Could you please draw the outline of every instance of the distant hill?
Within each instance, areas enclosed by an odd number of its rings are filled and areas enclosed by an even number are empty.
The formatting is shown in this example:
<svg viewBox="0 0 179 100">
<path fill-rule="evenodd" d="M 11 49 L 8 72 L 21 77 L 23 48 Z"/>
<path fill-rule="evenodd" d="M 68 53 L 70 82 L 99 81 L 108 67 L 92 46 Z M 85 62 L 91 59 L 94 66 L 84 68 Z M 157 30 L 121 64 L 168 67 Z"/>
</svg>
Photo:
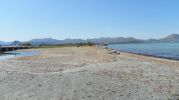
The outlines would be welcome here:
<svg viewBox="0 0 179 100">
<path fill-rule="evenodd" d="M 22 43 L 19 41 L 14 41 L 12 42 L 8 45 L 15 46 L 20 46 Z"/>
<path fill-rule="evenodd" d="M 179 42 L 179 34 L 172 34 L 164 38 L 158 40 L 161 42 Z"/>
<path fill-rule="evenodd" d="M 38 39 L 34 39 L 29 42 L 34 45 L 47 44 L 72 44 L 81 43 L 85 43 L 90 42 L 98 44 L 105 43 L 138 43 L 143 41 L 141 40 L 140 40 L 133 38 L 128 38 L 119 37 L 115 38 L 103 38 L 89 39 L 85 40 L 81 39 L 72 39 L 58 40 L 50 38 Z"/>
<path fill-rule="evenodd" d="M 51 38 L 38 39 L 34 39 L 30 41 L 33 45 L 46 44 L 68 44 L 85 43 L 90 42 L 98 44 L 107 43 L 111 44 L 124 43 L 151 43 L 166 42 L 179 42 L 179 34 L 172 34 L 168 36 L 160 39 L 152 39 L 144 40 L 138 39 L 131 37 L 126 38 L 122 37 L 113 37 L 115 38 L 107 37 L 100 38 L 88 39 L 85 40 L 81 39 L 72 39 L 58 40 Z"/>
<path fill-rule="evenodd" d="M 47 44 L 45 45 L 54 44 L 59 44 L 59 40 L 54 39 L 50 38 L 45 38 L 41 39 L 34 39 L 30 40 L 30 43 L 34 45 Z"/>
<path fill-rule="evenodd" d="M 144 40 L 138 39 L 131 37 L 126 38 L 122 37 L 113 37 L 115 38 L 107 37 L 99 38 L 89 39 L 83 40 L 85 39 L 71 39 L 59 40 L 51 38 L 34 39 L 33 39 L 29 41 L 25 41 L 31 43 L 33 45 L 39 45 L 43 44 L 44 46 L 44 44 L 48 45 L 63 44 L 68 44 L 85 43 L 90 42 L 98 44 L 107 43 L 111 44 L 124 43 L 152 43 L 169 42 L 179 42 L 179 34 L 172 34 L 168 36 L 160 39 L 152 39 Z M 6 42 L 0 41 L 0 45 L 20 45 L 21 43 L 20 41 L 8 42 Z"/>
<path fill-rule="evenodd" d="M 164 43 L 169 42 L 167 43 L 175 42 L 179 42 L 179 34 L 172 34 L 168 36 L 160 39 L 155 39 L 143 40 L 144 42 L 151 43 Z"/>
<path fill-rule="evenodd" d="M 117 37 L 115 38 L 104 38 L 90 39 L 85 40 L 88 42 L 99 43 L 97 44 L 106 43 L 110 43 L 108 44 L 113 43 L 140 43 L 144 41 L 130 37 L 128 38 L 121 37 Z"/>
</svg>

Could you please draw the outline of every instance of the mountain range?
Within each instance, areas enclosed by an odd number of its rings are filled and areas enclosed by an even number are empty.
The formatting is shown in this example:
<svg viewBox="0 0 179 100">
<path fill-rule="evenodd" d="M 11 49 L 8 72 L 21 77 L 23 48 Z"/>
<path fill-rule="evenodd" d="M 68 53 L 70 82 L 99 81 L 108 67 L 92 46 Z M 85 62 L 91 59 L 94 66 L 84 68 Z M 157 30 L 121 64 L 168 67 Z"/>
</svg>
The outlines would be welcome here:
<svg viewBox="0 0 179 100">
<path fill-rule="evenodd" d="M 153 43 L 170 42 L 179 42 L 179 34 L 172 34 L 168 36 L 160 39 L 150 39 L 146 40 L 138 39 L 131 37 L 126 38 L 122 37 L 113 37 L 115 38 L 107 37 L 102 38 L 86 39 L 87 40 L 81 39 L 71 39 L 59 40 L 51 38 L 35 39 L 33 39 L 29 41 L 26 41 L 34 45 L 46 44 L 47 45 L 64 44 L 68 44 L 85 43 L 90 42 L 98 44 L 107 43 L 112 44 L 117 43 L 115 44 L 120 43 Z M 16 41 L 10 42 L 6 42 L 0 41 L 0 45 L 19 45 L 24 42 Z"/>
</svg>

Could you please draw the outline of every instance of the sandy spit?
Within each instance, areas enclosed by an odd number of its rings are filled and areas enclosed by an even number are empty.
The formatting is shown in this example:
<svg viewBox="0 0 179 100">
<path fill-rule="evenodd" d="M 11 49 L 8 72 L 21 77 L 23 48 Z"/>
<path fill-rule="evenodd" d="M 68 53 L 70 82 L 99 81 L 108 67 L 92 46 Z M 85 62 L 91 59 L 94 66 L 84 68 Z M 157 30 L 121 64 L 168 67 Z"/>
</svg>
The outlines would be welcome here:
<svg viewBox="0 0 179 100">
<path fill-rule="evenodd" d="M 40 49 L 31 49 L 26 51 L 38 50 L 42 53 L 39 55 L 28 57 L 21 57 L 0 61 L 0 100 L 179 100 L 179 61 L 176 61 L 144 56 L 134 54 L 126 53 L 121 52 L 120 54 L 113 53 L 109 50 L 101 48 L 95 47 L 83 47 L 79 48 L 75 47 L 66 47 L 62 48 Z"/>
</svg>

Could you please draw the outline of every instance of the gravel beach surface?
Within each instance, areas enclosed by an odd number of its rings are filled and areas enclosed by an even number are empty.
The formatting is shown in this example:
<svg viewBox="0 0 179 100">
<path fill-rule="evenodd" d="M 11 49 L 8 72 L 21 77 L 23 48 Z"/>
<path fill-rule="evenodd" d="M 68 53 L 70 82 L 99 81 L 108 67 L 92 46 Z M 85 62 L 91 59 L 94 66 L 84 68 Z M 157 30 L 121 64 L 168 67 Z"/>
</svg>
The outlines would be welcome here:
<svg viewBox="0 0 179 100">
<path fill-rule="evenodd" d="M 114 52 L 114 53 L 110 50 L 97 47 L 65 47 L 61 48 L 32 49 L 26 50 L 27 51 L 38 51 L 42 52 L 39 55 L 27 57 L 19 57 L 11 59 L 5 60 L 0 60 L 0 100 L 179 100 L 179 61 L 168 60 L 164 59 L 144 56 L 135 54 Z"/>
</svg>

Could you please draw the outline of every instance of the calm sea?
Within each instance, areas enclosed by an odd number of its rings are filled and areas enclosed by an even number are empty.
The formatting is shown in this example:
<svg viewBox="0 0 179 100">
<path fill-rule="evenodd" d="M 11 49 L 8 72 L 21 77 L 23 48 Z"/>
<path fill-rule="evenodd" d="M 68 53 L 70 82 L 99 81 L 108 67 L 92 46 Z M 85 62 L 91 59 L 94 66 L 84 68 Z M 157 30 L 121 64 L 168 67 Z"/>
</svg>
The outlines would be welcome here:
<svg viewBox="0 0 179 100">
<path fill-rule="evenodd" d="M 134 43 L 132 44 L 109 44 L 108 47 L 109 48 L 115 49 L 121 51 L 129 52 L 134 53 L 146 55 L 158 57 L 170 59 L 179 60 L 179 43 L 136 43 L 136 44 Z"/>
<path fill-rule="evenodd" d="M 4 60 L 12 58 L 19 57 L 32 56 L 40 54 L 40 52 L 36 51 L 10 51 L 12 52 L 7 52 L 3 54 L 0 55 L 0 60 Z"/>
</svg>

